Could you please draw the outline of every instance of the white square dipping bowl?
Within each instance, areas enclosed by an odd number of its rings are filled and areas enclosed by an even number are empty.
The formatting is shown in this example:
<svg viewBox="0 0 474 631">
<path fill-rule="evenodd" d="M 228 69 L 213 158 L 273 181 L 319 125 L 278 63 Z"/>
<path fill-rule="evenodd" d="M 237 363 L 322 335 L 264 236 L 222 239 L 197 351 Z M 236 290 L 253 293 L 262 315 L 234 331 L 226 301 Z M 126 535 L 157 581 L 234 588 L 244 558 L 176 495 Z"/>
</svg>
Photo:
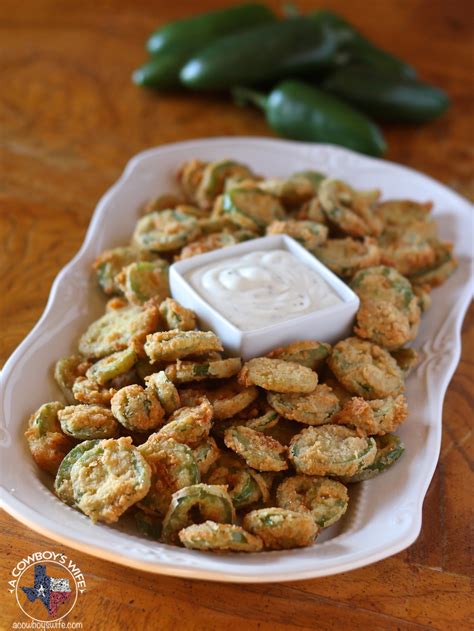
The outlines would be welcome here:
<svg viewBox="0 0 474 631">
<path fill-rule="evenodd" d="M 287 235 L 271 235 L 223 248 L 174 263 L 170 268 L 170 286 L 172 296 L 184 306 L 194 310 L 200 321 L 202 328 L 213 330 L 219 337 L 228 353 L 241 356 L 245 359 L 262 355 L 277 347 L 301 340 L 315 340 L 333 343 L 349 335 L 359 304 L 359 297 L 331 271 L 296 241 Z M 318 273 L 343 301 L 339 304 L 332 306 L 253 330 L 241 330 L 206 301 L 191 285 L 186 278 L 187 274 L 197 268 L 211 263 L 261 250 L 268 251 L 282 249 L 288 251 L 307 267 Z"/>
</svg>

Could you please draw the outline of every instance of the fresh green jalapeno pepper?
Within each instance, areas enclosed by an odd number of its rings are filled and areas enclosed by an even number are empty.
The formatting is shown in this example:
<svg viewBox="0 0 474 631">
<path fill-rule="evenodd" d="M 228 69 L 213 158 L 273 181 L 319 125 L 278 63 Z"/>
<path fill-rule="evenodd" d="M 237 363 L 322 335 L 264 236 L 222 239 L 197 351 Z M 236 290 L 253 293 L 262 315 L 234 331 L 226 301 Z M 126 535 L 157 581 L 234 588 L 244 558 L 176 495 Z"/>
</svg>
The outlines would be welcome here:
<svg viewBox="0 0 474 631">
<path fill-rule="evenodd" d="M 269 21 L 275 19 L 274 13 L 266 6 L 258 3 L 246 3 L 244 4 L 208 12 L 195 16 L 170 22 L 154 32 L 147 41 L 147 49 L 149 53 L 154 54 L 177 49 L 184 47 L 195 50 L 204 46 L 218 38 L 228 33 L 252 26 L 258 23 Z"/>
<path fill-rule="evenodd" d="M 379 119 L 413 122 L 422 122 L 430 120 L 441 114 L 449 106 L 449 100 L 446 94 L 440 89 L 412 78 L 390 76 L 369 68 L 347 66 L 337 70 L 324 81 L 321 87 L 350 103 L 360 110 Z"/>
<path fill-rule="evenodd" d="M 133 73 L 133 80 L 136 84 L 161 89 L 170 89 L 179 87 L 179 73 L 184 64 L 198 51 L 227 34 L 246 29 L 265 22 L 273 21 L 275 17 L 269 8 L 261 4 L 251 3 L 205 13 L 197 16 L 172 22 L 155 31 L 147 41 L 147 50 L 153 55 L 151 59 Z"/>
<path fill-rule="evenodd" d="M 182 69 L 180 75 L 181 80 L 187 87 L 199 90 L 224 90 L 237 85 L 254 85 L 278 80 L 287 76 L 297 76 L 316 72 L 329 66 L 336 51 L 336 43 L 331 29 L 306 17 L 298 17 L 285 20 L 259 25 L 245 31 L 226 36 L 200 51 Z"/>
<path fill-rule="evenodd" d="M 245 88 L 234 89 L 235 100 L 242 102 L 249 101 L 264 110 L 268 123 L 273 130 L 283 136 L 297 140 L 312 142 L 325 142 L 341 145 L 357 151 L 371 155 L 382 155 L 386 147 L 381 131 L 370 120 L 335 97 L 302 82 L 294 80 L 290 80 L 279 83 L 267 96 Z"/>
<path fill-rule="evenodd" d="M 349 63 L 361 65 L 381 72 L 387 75 L 416 78 L 416 71 L 412 66 L 374 45 L 360 34 L 355 28 L 338 15 L 328 10 L 320 10 L 311 15 L 311 19 L 315 22 L 330 28 L 337 42 L 338 48 L 337 53 L 334 57 L 334 66 L 344 66 Z"/>
</svg>

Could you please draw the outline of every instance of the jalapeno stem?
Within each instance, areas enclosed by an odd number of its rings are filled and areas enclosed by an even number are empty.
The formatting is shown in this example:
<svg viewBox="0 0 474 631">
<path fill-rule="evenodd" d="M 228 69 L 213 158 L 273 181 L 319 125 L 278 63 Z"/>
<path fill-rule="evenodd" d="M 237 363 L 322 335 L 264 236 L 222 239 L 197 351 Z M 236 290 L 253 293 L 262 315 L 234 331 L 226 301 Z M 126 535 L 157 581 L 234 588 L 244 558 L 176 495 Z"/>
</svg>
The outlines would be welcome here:
<svg viewBox="0 0 474 631">
<path fill-rule="evenodd" d="M 241 86 L 239 86 L 232 89 L 232 94 L 233 98 L 237 105 L 242 106 L 246 104 L 246 103 L 250 103 L 261 109 L 265 111 L 267 106 L 267 97 L 263 93 Z"/>
</svg>

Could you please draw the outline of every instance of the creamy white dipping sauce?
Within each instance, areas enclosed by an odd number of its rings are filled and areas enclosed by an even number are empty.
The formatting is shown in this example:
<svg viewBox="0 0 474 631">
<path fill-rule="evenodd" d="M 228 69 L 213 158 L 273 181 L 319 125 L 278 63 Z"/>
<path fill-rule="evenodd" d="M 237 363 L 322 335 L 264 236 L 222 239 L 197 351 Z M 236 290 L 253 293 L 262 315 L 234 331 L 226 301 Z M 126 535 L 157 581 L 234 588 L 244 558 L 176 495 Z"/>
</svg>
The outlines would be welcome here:
<svg viewBox="0 0 474 631">
<path fill-rule="evenodd" d="M 332 306 L 344 302 L 317 272 L 305 265 L 292 254 L 285 250 L 279 249 L 267 251 L 256 251 L 246 255 L 217 261 L 190 271 L 186 276 L 192 287 L 217 311 L 240 329 L 245 331 L 254 330 Z"/>
</svg>

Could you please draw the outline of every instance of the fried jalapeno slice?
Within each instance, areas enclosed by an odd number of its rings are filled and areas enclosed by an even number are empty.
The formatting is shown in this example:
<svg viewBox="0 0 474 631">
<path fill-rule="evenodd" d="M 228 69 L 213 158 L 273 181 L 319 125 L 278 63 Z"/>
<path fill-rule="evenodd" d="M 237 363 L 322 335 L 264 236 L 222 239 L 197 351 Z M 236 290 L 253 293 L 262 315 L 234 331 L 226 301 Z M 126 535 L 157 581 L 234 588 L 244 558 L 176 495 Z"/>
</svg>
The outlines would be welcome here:
<svg viewBox="0 0 474 631">
<path fill-rule="evenodd" d="M 308 250 L 312 250 L 326 241 L 328 234 L 328 230 L 327 226 L 317 222 L 298 220 L 288 220 L 284 221 L 274 221 L 266 228 L 266 235 L 282 234 L 286 234 L 296 240 Z"/>
<path fill-rule="evenodd" d="M 256 431 L 260 432 L 264 432 L 275 427 L 278 423 L 280 419 L 279 414 L 273 410 L 269 410 L 263 415 L 246 420 L 241 423 L 239 420 L 238 424 L 242 424 Z"/>
<path fill-rule="evenodd" d="M 72 388 L 72 392 L 75 400 L 74 403 L 79 402 L 84 404 L 97 405 L 108 405 L 116 392 L 115 388 L 100 385 L 96 382 L 85 377 L 78 377 L 75 381 Z"/>
<path fill-rule="evenodd" d="M 153 390 L 157 396 L 167 416 L 171 414 L 181 407 L 181 402 L 178 390 L 176 388 L 171 380 L 169 379 L 164 371 L 156 372 L 145 377 L 145 381 L 147 388 Z"/>
<path fill-rule="evenodd" d="M 203 354 L 213 351 L 222 351 L 223 347 L 218 337 L 212 332 L 171 330 L 148 335 L 144 347 L 146 353 L 152 363 L 159 361 L 173 361 L 187 356 Z"/>
<path fill-rule="evenodd" d="M 88 516 L 94 522 L 101 521 L 107 523 L 114 523 L 131 506 L 145 497 L 150 488 L 151 472 L 149 465 L 132 442 L 131 437 L 124 437 L 117 439 L 103 440 L 91 448 L 87 450 L 75 461 L 70 470 L 70 476 L 75 506 Z"/>
<path fill-rule="evenodd" d="M 289 457 L 298 473 L 309 475 L 331 476 L 354 475 L 373 462 L 375 458 L 377 449 L 374 439 L 369 437 L 359 437 L 356 432 L 344 426 L 328 424 L 318 427 L 308 427 L 293 438 L 289 447 Z"/>
<path fill-rule="evenodd" d="M 100 385 L 104 385 L 115 378 L 120 376 L 129 371 L 135 364 L 138 358 L 136 353 L 132 348 L 128 348 L 122 351 L 119 351 L 95 362 L 86 372 L 86 377 L 90 380 L 95 382 Z"/>
<path fill-rule="evenodd" d="M 410 275 L 410 281 L 415 285 L 433 288 L 443 284 L 447 279 L 455 270 L 458 264 L 452 252 L 452 244 L 433 240 L 431 243 L 434 249 L 435 257 L 433 264 Z"/>
<path fill-rule="evenodd" d="M 234 381 L 231 381 L 216 389 L 207 392 L 206 395 L 211 403 L 214 411 L 214 420 L 222 420 L 230 418 L 240 413 L 244 410 L 256 400 L 259 394 L 258 389 L 254 386 L 245 387 Z"/>
<path fill-rule="evenodd" d="M 145 389 L 136 383 L 121 389 L 114 395 L 111 401 L 111 409 L 113 414 L 120 424 L 130 431 L 137 432 L 150 432 L 162 425 L 164 417 L 164 411 L 154 390 L 149 388 Z"/>
<path fill-rule="evenodd" d="M 179 531 L 193 523 L 197 511 L 203 521 L 210 520 L 215 522 L 232 524 L 235 520 L 235 510 L 225 486 L 212 485 L 201 483 L 183 488 L 175 492 L 172 496 L 171 502 L 163 522 L 162 539 L 168 543 L 177 543 Z"/>
<path fill-rule="evenodd" d="M 399 437 L 394 434 L 388 434 L 381 436 L 377 436 L 375 440 L 377 447 L 377 453 L 374 461 L 359 472 L 349 476 L 341 476 L 340 478 L 345 484 L 363 481 L 373 478 L 391 467 L 403 454 L 405 448 Z"/>
<path fill-rule="evenodd" d="M 200 235 L 200 229 L 196 218 L 182 212 L 175 210 L 165 210 L 163 211 L 149 213 L 138 220 L 132 239 L 132 244 L 141 251 L 158 253 L 171 252 L 180 249 L 192 241 Z"/>
<path fill-rule="evenodd" d="M 433 204 L 429 202 L 422 203 L 411 200 L 395 199 L 379 203 L 376 208 L 377 215 L 382 221 L 386 231 L 402 233 L 413 231 L 426 238 L 436 237 L 436 225 L 431 216 L 431 212 Z"/>
<path fill-rule="evenodd" d="M 167 512 L 173 493 L 180 489 L 200 482 L 200 472 L 192 450 L 186 445 L 171 439 L 149 442 L 140 445 L 138 449 L 150 466 L 152 472 L 150 489 L 148 493 L 139 503 L 139 507 L 143 510 L 163 517 Z"/>
<path fill-rule="evenodd" d="M 416 335 L 418 328 L 418 320 L 414 326 L 410 326 L 409 318 L 402 312 L 389 302 L 381 301 L 363 301 L 358 310 L 356 316 L 356 325 L 353 330 L 360 338 L 367 339 L 389 350 L 394 350 L 411 341 Z"/>
<path fill-rule="evenodd" d="M 221 452 L 215 440 L 210 436 L 193 446 L 193 455 L 201 475 L 202 476 L 208 473 L 210 469 L 217 461 L 220 458 Z"/>
<path fill-rule="evenodd" d="M 329 366 L 338 380 L 349 392 L 369 400 L 396 396 L 404 390 L 403 374 L 393 357 L 386 350 L 375 344 L 355 337 L 351 337 L 337 343 L 333 348 L 332 353 L 328 361 Z"/>
<path fill-rule="evenodd" d="M 172 329 L 184 331 L 191 331 L 196 328 L 197 324 L 196 314 L 191 310 L 184 307 L 174 299 L 170 298 L 166 298 L 159 306 L 159 312 L 168 329 Z"/>
<path fill-rule="evenodd" d="M 200 381 L 210 379 L 223 379 L 231 377 L 238 373 L 241 369 L 242 363 L 240 358 L 230 358 L 200 362 L 184 361 L 178 360 L 175 365 L 168 366 L 165 370 L 167 377 L 174 383 L 180 384 L 195 381 Z"/>
<path fill-rule="evenodd" d="M 417 352 L 412 348 L 401 348 L 391 352 L 392 357 L 395 359 L 405 378 L 406 378 L 411 371 L 416 367 L 419 361 L 419 356 Z"/>
<path fill-rule="evenodd" d="M 272 178 L 266 179 L 258 184 L 259 188 L 274 195 L 279 198 L 286 207 L 293 208 L 302 204 L 312 198 L 317 193 L 320 183 L 326 178 L 323 174 L 312 171 L 296 173 L 286 179 L 280 178 Z"/>
<path fill-rule="evenodd" d="M 355 429 L 358 434 L 363 435 L 383 435 L 393 431 L 406 420 L 408 414 L 408 410 L 405 397 L 400 395 L 395 398 L 391 397 L 384 399 L 378 399 L 367 401 L 359 397 L 355 397 L 345 403 L 342 409 L 332 417 L 331 422 L 336 424 L 347 425 Z"/>
<path fill-rule="evenodd" d="M 169 266 L 166 261 L 159 259 L 151 261 L 134 262 L 123 268 L 116 278 L 117 284 L 127 299 L 131 304 L 142 305 L 152 298 L 162 302 L 170 294 L 168 275 Z"/>
<path fill-rule="evenodd" d="M 288 393 L 294 392 L 299 393 L 308 393 L 314 390 L 318 381 L 318 377 L 316 373 L 309 368 L 293 362 L 288 362 L 283 360 L 264 357 L 252 359 L 245 363 L 238 377 L 239 382 L 244 386 L 256 385 L 268 390 L 277 392 Z"/>
<path fill-rule="evenodd" d="M 195 194 L 195 199 L 199 206 L 203 208 L 210 208 L 215 198 L 223 192 L 227 180 L 231 178 L 237 180 L 253 176 L 252 172 L 247 166 L 231 160 L 221 160 L 209 163 L 204 168 L 200 182 Z"/>
<path fill-rule="evenodd" d="M 318 196 L 323 210 L 328 220 L 340 230 L 352 237 L 377 236 L 382 232 L 383 224 L 381 220 L 374 212 L 374 207 L 380 195 L 379 190 L 357 191 L 341 180 L 326 179 L 321 182 L 318 192 Z"/>
<path fill-rule="evenodd" d="M 72 448 L 62 460 L 57 472 L 55 479 L 54 488 L 57 496 L 64 502 L 72 506 L 74 505 L 74 497 L 71 479 L 70 476 L 72 466 L 84 453 L 97 445 L 101 441 L 97 440 L 86 440 Z"/>
<path fill-rule="evenodd" d="M 179 256 L 179 260 L 186 259 L 201 254 L 234 245 L 240 241 L 231 233 L 227 232 L 218 232 L 209 234 L 194 241 L 189 244 L 182 249 Z M 252 233 L 252 239 L 256 236 Z"/>
<path fill-rule="evenodd" d="M 274 359 L 278 359 L 299 364 L 317 372 L 323 368 L 330 353 L 332 347 L 328 344 L 314 340 L 306 340 L 292 343 L 287 346 L 277 348 L 268 353 L 267 357 Z"/>
<path fill-rule="evenodd" d="M 199 405 L 192 407 L 184 407 L 175 411 L 169 419 L 165 426 L 156 434 L 151 436 L 148 440 L 150 441 L 154 435 L 159 441 L 165 438 L 172 438 L 178 442 L 187 444 L 191 446 L 196 446 L 208 437 L 210 430 L 212 426 L 213 412 L 212 406 L 206 397 L 203 397 Z"/>
<path fill-rule="evenodd" d="M 86 357 L 99 359 L 118 351 L 123 350 L 131 345 L 137 350 L 134 345 L 135 343 L 139 345 L 144 341 L 146 336 L 158 328 L 160 317 L 158 309 L 155 305 L 149 303 L 142 307 L 134 305 L 123 307 L 109 311 L 103 316 L 91 324 L 79 340 L 79 351 Z"/>
<path fill-rule="evenodd" d="M 420 311 L 417 298 L 414 293 L 410 282 L 393 268 L 385 266 L 375 266 L 362 271 L 355 275 L 351 283 L 351 288 L 357 293 L 361 300 L 361 305 L 356 316 L 357 322 L 355 332 L 361 337 L 372 341 L 391 350 L 398 348 L 415 337 L 417 332 L 420 319 Z"/>
<path fill-rule="evenodd" d="M 106 250 L 95 259 L 93 266 L 96 276 L 98 284 L 106 295 L 120 294 L 121 290 L 117 282 L 116 277 L 124 267 L 136 261 L 139 256 L 136 250 L 131 247 L 119 247 Z"/>
<path fill-rule="evenodd" d="M 298 512 L 309 513 L 320 528 L 325 528 L 334 524 L 343 516 L 347 509 L 349 500 L 347 489 L 342 483 L 325 477 L 299 475 L 286 478 L 278 487 L 276 493 L 278 507 Z"/>
<path fill-rule="evenodd" d="M 350 237 L 345 238 L 329 239 L 322 244 L 312 249 L 314 256 L 327 266 L 336 274 L 344 278 L 349 278 L 362 269 L 379 264 L 381 259 L 381 251 L 375 239 L 366 236 L 363 240 L 357 240 Z"/>
<path fill-rule="evenodd" d="M 326 384 L 317 385 L 313 392 L 306 394 L 285 394 L 269 392 L 267 396 L 268 403 L 280 414 L 287 419 L 293 420 L 310 425 L 321 425 L 329 422 L 331 418 L 340 408 L 339 399 Z"/>
<path fill-rule="evenodd" d="M 415 231 L 408 230 L 401 233 L 389 231 L 385 231 L 379 238 L 379 245 L 382 253 L 381 262 L 386 265 L 394 267 L 400 274 L 409 275 L 425 268 L 433 263 L 435 259 L 435 253 L 429 241 L 422 235 Z"/>
<path fill-rule="evenodd" d="M 218 485 L 227 485 L 228 492 L 236 509 L 245 507 L 260 501 L 265 502 L 269 501 L 269 493 L 268 488 L 262 476 L 248 467 L 238 466 L 220 466 L 213 470 L 207 479 L 208 483 Z"/>
<path fill-rule="evenodd" d="M 76 379 L 81 376 L 84 376 L 90 366 L 90 362 L 86 360 L 86 358 L 81 355 L 71 355 L 60 359 L 55 363 L 54 376 L 56 382 L 60 388 L 68 404 L 75 404 L 75 398 L 73 392 L 73 386 Z"/>
<path fill-rule="evenodd" d="M 62 429 L 65 434 L 79 440 L 87 440 L 109 438 L 113 438 L 118 434 L 119 426 L 111 410 L 102 406 L 96 405 L 72 405 L 58 411 L 58 418 Z"/>
<path fill-rule="evenodd" d="M 263 232 L 274 220 L 280 220 L 285 218 L 285 211 L 278 198 L 271 194 L 265 192 L 258 188 L 249 188 L 237 186 L 224 194 L 222 200 L 222 208 L 224 215 L 226 215 L 237 225 L 244 229 L 259 232 Z"/>
<path fill-rule="evenodd" d="M 197 159 L 191 159 L 182 164 L 178 170 L 177 175 L 177 179 L 188 201 L 192 202 L 196 202 L 196 193 L 203 176 L 204 170 L 206 163 Z"/>
<path fill-rule="evenodd" d="M 246 514 L 243 520 L 244 529 L 261 538 L 265 548 L 272 550 L 287 549 L 310 546 L 316 539 L 319 529 L 311 515 L 276 507 L 254 510 Z"/>
<path fill-rule="evenodd" d="M 74 444 L 72 440 L 62 432 L 62 429 L 58 419 L 58 414 L 65 406 L 59 402 L 51 402 L 42 405 L 37 411 L 30 416 L 25 434 L 31 454 L 38 467 L 54 475 L 57 471 L 62 460 Z"/>
<path fill-rule="evenodd" d="M 251 552 L 258 552 L 262 550 L 263 546 L 262 540 L 246 531 L 242 527 L 230 524 L 225 524 L 217 523 L 209 520 L 200 524 L 194 524 L 183 529 L 179 533 L 179 539 L 186 548 L 199 550 L 214 551 Z"/>
<path fill-rule="evenodd" d="M 287 449 L 276 440 L 269 436 L 245 426 L 235 426 L 227 429 L 224 434 L 224 441 L 227 447 L 231 449 L 241 456 L 249 466 L 260 471 L 281 471 L 288 468 L 286 457 Z"/>
</svg>

